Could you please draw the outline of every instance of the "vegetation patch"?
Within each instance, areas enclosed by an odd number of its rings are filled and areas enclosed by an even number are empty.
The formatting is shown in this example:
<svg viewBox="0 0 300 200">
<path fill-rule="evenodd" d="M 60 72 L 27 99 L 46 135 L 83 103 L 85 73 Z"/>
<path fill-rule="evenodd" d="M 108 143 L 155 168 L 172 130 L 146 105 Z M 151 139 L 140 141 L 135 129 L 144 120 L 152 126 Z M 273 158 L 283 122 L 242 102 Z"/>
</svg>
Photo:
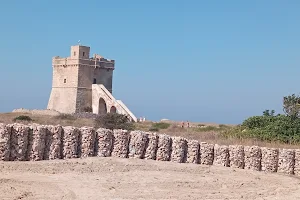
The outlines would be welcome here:
<svg viewBox="0 0 300 200">
<path fill-rule="evenodd" d="M 116 113 L 108 113 L 106 114 L 100 115 L 99 114 L 95 120 L 95 125 L 98 129 L 99 127 L 106 128 L 112 130 L 116 129 L 133 130 L 134 130 L 134 123 L 132 122 L 130 122 L 129 118 L 125 115 L 120 114 Z"/>
<path fill-rule="evenodd" d="M 19 121 L 26 121 L 29 122 L 34 120 L 30 117 L 25 115 L 21 115 L 16 117 L 13 119 L 14 122 Z"/>
</svg>

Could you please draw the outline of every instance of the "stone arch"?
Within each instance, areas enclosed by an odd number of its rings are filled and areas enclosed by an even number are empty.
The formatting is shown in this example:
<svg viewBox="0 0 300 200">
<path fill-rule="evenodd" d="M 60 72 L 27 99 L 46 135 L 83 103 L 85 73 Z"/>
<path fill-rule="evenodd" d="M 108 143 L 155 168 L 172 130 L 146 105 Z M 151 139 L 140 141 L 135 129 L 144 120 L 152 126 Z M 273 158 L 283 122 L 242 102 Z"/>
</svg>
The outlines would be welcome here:
<svg viewBox="0 0 300 200">
<path fill-rule="evenodd" d="M 106 114 L 107 112 L 107 108 L 105 100 L 102 98 L 99 99 L 98 114 Z"/>
<path fill-rule="evenodd" d="M 110 111 L 110 113 L 117 113 L 117 110 L 115 106 L 111 106 Z"/>
</svg>

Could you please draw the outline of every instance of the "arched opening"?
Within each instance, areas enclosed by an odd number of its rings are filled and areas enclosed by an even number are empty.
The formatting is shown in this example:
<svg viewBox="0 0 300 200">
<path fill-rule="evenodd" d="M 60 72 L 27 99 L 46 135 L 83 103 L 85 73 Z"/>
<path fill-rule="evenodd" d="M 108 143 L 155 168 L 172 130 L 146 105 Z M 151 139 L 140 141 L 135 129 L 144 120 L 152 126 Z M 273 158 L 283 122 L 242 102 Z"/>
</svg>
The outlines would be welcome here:
<svg viewBox="0 0 300 200">
<path fill-rule="evenodd" d="M 110 113 L 117 113 L 116 107 L 114 106 L 113 105 L 110 109 Z"/>
<path fill-rule="evenodd" d="M 98 114 L 106 114 L 107 112 L 106 104 L 103 98 L 100 98 L 99 101 Z"/>
<path fill-rule="evenodd" d="M 95 83 L 96 85 L 97 81 L 94 77 L 93 82 L 94 85 Z"/>
</svg>

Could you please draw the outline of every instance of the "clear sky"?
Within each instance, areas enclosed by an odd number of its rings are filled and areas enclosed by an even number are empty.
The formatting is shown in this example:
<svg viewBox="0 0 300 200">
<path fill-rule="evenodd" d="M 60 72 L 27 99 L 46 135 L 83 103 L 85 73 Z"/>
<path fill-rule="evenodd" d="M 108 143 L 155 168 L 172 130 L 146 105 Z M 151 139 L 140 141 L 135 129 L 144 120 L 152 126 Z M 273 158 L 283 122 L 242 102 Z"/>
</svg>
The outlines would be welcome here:
<svg viewBox="0 0 300 200">
<path fill-rule="evenodd" d="M 10 0 L 1 2 L 0 9 L 0 70 L 1 74 L 0 85 L 0 112 L 9 112 L 16 108 L 42 109 L 46 108 L 51 89 L 52 73 L 51 60 L 53 56 L 69 56 L 70 45 L 76 45 L 79 39 L 82 45 L 91 46 L 91 53 L 98 53 L 110 59 L 116 60 L 113 83 L 113 92 L 115 97 L 122 100 L 133 112 L 137 117 L 142 116 L 152 120 L 169 119 L 224 123 L 240 123 L 247 117 L 261 114 L 264 109 L 274 109 L 278 112 L 282 112 L 282 97 L 294 93 L 299 94 L 300 64 L 300 1 L 296 0 L 260 0 L 246 1 L 236 0 L 220 1 L 188 0 L 184 1 L 174 0 L 154 0 L 150 1 L 132 0 L 126 1 L 122 0 L 116 1 L 89 0 L 85 1 L 73 0 L 28 0 L 24 1 Z"/>
</svg>

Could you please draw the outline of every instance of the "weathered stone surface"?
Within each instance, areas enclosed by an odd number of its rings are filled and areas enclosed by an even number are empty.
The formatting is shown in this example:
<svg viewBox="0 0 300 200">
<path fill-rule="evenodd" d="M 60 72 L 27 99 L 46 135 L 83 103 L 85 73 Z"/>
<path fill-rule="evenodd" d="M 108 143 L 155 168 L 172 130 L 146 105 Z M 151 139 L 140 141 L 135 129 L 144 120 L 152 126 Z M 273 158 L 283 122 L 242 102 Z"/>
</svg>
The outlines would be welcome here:
<svg viewBox="0 0 300 200">
<path fill-rule="evenodd" d="M 150 159 L 155 160 L 156 158 L 157 151 L 158 145 L 158 137 L 157 133 L 147 132 L 148 141 L 146 147 L 145 155 L 145 159 Z"/>
<path fill-rule="evenodd" d="M 57 126 L 49 125 L 45 128 L 47 128 L 46 140 L 46 144 L 44 158 L 46 160 L 62 159 L 63 157 L 63 130 L 62 126 L 58 125 Z"/>
<path fill-rule="evenodd" d="M 171 150 L 172 140 L 170 136 L 163 134 L 159 134 L 158 141 L 158 147 L 157 152 L 156 159 L 160 161 L 170 161 L 171 154 Z"/>
<path fill-rule="evenodd" d="M 141 131 L 131 131 L 130 135 L 129 152 L 129 158 L 137 158 L 141 159 L 144 158 L 146 149 L 146 147 L 148 140 L 148 136 L 145 132 Z"/>
<path fill-rule="evenodd" d="M 294 174 L 298 176 L 300 176 L 300 149 L 295 149 L 295 159 L 294 170 Z"/>
<path fill-rule="evenodd" d="M 30 128 L 27 126 L 22 124 L 14 123 L 16 124 L 11 124 L 7 126 L 12 126 L 11 143 L 11 151 L 10 160 L 13 161 L 24 161 L 28 160 L 28 144 L 29 134 Z"/>
<path fill-rule="evenodd" d="M 129 147 L 130 135 L 128 131 L 126 130 L 122 130 L 118 129 L 113 131 L 114 137 L 113 147 L 112 156 L 115 157 L 126 158 L 128 157 Z"/>
<path fill-rule="evenodd" d="M 80 147 L 79 149 L 80 139 L 80 132 L 78 128 L 69 126 L 64 126 L 66 127 L 63 127 L 64 134 L 63 143 L 63 158 L 67 159 L 74 158 L 78 158 Z"/>
<path fill-rule="evenodd" d="M 29 145 L 28 150 L 29 160 L 34 161 L 44 160 L 44 155 L 46 143 L 46 138 L 47 130 L 45 126 L 39 125 L 31 125 L 30 128 L 31 130 L 29 136 Z"/>
<path fill-rule="evenodd" d="M 187 140 L 185 138 L 181 137 L 172 137 L 172 146 L 171 157 L 171 161 L 174 162 L 182 163 L 186 162 L 187 158 Z"/>
<path fill-rule="evenodd" d="M 245 163 L 244 160 L 244 156 L 245 158 L 244 151 L 244 146 L 240 145 L 229 145 L 229 155 L 230 167 L 237 168 L 245 169 L 244 168 Z"/>
<path fill-rule="evenodd" d="M 200 154 L 200 145 L 198 141 L 196 140 L 188 140 L 187 146 L 188 144 L 187 157 L 187 161 L 185 162 L 190 163 L 199 164 Z"/>
<path fill-rule="evenodd" d="M 262 147 L 261 149 L 262 153 L 262 157 L 261 164 L 262 171 L 271 172 L 277 172 L 278 166 L 278 149 L 274 148 L 272 148 Z"/>
<path fill-rule="evenodd" d="M 0 123 L 0 160 L 5 161 L 9 161 L 11 145 L 11 139 L 12 127 L 4 124 Z"/>
<path fill-rule="evenodd" d="M 214 165 L 221 166 L 229 167 L 229 147 L 225 145 L 221 145 L 215 144 L 214 149 Z"/>
<path fill-rule="evenodd" d="M 261 148 L 257 146 L 244 146 L 245 160 L 245 169 L 256 171 L 260 171 L 261 169 L 261 161 L 262 157 Z"/>
<path fill-rule="evenodd" d="M 97 137 L 96 146 L 96 155 L 99 157 L 107 157 L 111 156 L 112 151 L 113 147 L 113 133 L 111 130 L 102 128 L 98 128 L 96 132 Z"/>
<path fill-rule="evenodd" d="M 205 142 L 201 142 L 200 145 L 200 163 L 206 165 L 213 165 L 214 157 L 214 146 L 213 144 L 209 144 Z"/>
<path fill-rule="evenodd" d="M 277 173 L 278 172 L 279 172 L 287 174 L 294 174 L 295 156 L 295 150 L 291 149 L 279 149 L 278 167 Z"/>
<path fill-rule="evenodd" d="M 80 128 L 81 136 L 80 153 L 80 157 L 84 158 L 87 157 L 91 157 L 95 155 L 95 146 L 96 132 L 94 128 L 92 127 L 82 127 Z"/>
</svg>

